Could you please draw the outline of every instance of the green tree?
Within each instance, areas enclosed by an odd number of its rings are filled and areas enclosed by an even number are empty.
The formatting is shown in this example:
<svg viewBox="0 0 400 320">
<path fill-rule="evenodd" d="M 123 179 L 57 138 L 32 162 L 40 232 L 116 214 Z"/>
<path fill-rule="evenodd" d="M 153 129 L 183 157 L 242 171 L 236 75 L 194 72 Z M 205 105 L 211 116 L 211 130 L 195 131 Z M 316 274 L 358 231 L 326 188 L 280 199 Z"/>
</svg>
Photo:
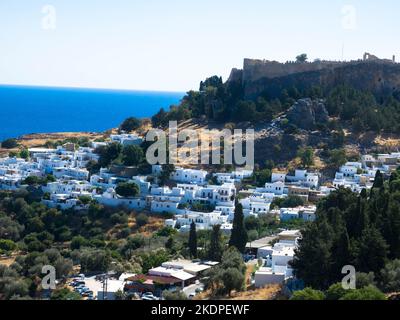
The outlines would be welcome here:
<svg viewBox="0 0 400 320">
<path fill-rule="evenodd" d="M 9 252 L 14 251 L 17 247 L 16 243 L 14 241 L 6 239 L 0 239 L 0 252 Z"/>
<path fill-rule="evenodd" d="M 248 240 L 248 236 L 244 225 L 244 221 L 243 208 L 241 204 L 237 203 L 235 207 L 234 217 L 233 221 L 233 225 L 231 233 L 230 241 L 229 242 L 229 246 L 233 246 L 237 248 L 241 253 L 244 253 Z"/>
<path fill-rule="evenodd" d="M 167 125 L 168 119 L 168 113 L 162 108 L 161 108 L 158 113 L 154 115 L 151 119 L 153 127 L 157 128 L 158 127 L 163 127 Z"/>
<path fill-rule="evenodd" d="M 145 252 L 140 255 L 142 262 L 141 264 L 143 273 L 147 273 L 151 268 L 157 267 L 159 266 L 170 259 L 170 255 L 168 254 L 167 250 L 163 249 L 157 249 L 159 250 L 149 251 Z"/>
<path fill-rule="evenodd" d="M 67 288 L 62 288 L 60 289 L 56 289 L 56 290 L 52 292 L 50 299 L 53 300 L 81 300 L 82 298 L 80 294 L 76 292 L 72 291 L 71 291 Z"/>
<path fill-rule="evenodd" d="M 223 250 L 222 243 L 220 227 L 220 225 L 214 225 L 211 233 L 210 246 L 208 252 L 208 258 L 213 261 L 221 261 L 222 254 Z"/>
<path fill-rule="evenodd" d="M 148 215 L 144 214 L 145 213 L 141 213 L 136 216 L 136 224 L 138 228 L 139 228 L 146 225 L 147 224 L 149 219 L 148 220 Z"/>
<path fill-rule="evenodd" d="M 366 287 L 370 285 L 376 286 L 375 277 L 375 276 L 373 272 L 366 273 L 358 272 L 356 274 L 356 288 L 358 289 Z"/>
<path fill-rule="evenodd" d="M 137 184 L 135 183 L 134 183 L 123 182 L 118 184 L 115 190 L 117 194 L 123 197 L 129 198 L 137 196 L 139 193 L 139 188 Z"/>
<path fill-rule="evenodd" d="M 325 296 L 323 292 L 318 290 L 315 290 L 309 287 L 299 291 L 295 291 L 292 296 L 291 299 L 292 300 L 324 300 L 325 298 Z"/>
<path fill-rule="evenodd" d="M 383 174 L 382 174 L 380 170 L 377 170 L 374 181 L 372 188 L 381 188 L 383 186 L 384 180 Z"/>
<path fill-rule="evenodd" d="M 314 163 L 314 151 L 312 148 L 308 147 L 307 148 L 303 148 L 299 150 L 298 155 L 298 157 L 300 157 L 302 165 L 305 167 L 309 167 L 313 165 Z"/>
<path fill-rule="evenodd" d="M 264 187 L 266 183 L 271 181 L 271 170 L 269 169 L 264 169 L 262 170 L 257 170 L 253 173 L 253 177 L 257 186 L 262 187 Z"/>
<path fill-rule="evenodd" d="M 244 286 L 245 278 L 246 266 L 243 260 L 242 254 L 234 247 L 230 247 L 224 252 L 222 256 L 221 263 L 213 269 L 209 270 L 207 274 L 208 278 L 206 282 L 206 288 L 211 289 L 215 294 L 220 295 L 230 294 L 233 289 L 238 291 L 242 290 Z"/>
<path fill-rule="evenodd" d="M 337 168 L 343 165 L 347 162 L 346 153 L 344 149 L 335 149 L 331 151 L 330 152 L 329 159 L 329 163 L 331 167 Z"/>
<path fill-rule="evenodd" d="M 107 167 L 115 160 L 120 156 L 122 149 L 122 147 L 120 143 L 114 142 L 105 146 L 101 146 L 96 149 L 95 151 L 98 155 L 99 153 L 99 158 L 98 163 L 100 167 L 105 168 Z"/>
<path fill-rule="evenodd" d="M 29 153 L 28 149 L 25 148 L 21 150 L 19 156 L 24 159 L 29 159 Z"/>
<path fill-rule="evenodd" d="M 102 250 L 96 249 L 85 249 L 81 251 L 80 259 L 81 269 L 82 273 L 93 272 L 107 272 L 111 263 L 111 258 L 108 252 Z"/>
<path fill-rule="evenodd" d="M 133 145 L 129 145 L 124 147 L 122 151 L 123 157 L 123 164 L 127 166 L 138 166 L 144 159 L 144 155 L 143 150 L 139 146 Z"/>
<path fill-rule="evenodd" d="M 306 53 L 303 53 L 297 56 L 296 57 L 296 62 L 301 63 L 305 63 L 308 59 L 308 57 Z"/>
<path fill-rule="evenodd" d="M 354 290 L 350 290 L 347 294 L 343 296 L 340 300 L 387 300 L 386 296 L 378 289 L 376 287 L 372 286 L 368 286 L 363 288 Z"/>
<path fill-rule="evenodd" d="M 164 290 L 162 294 L 163 299 L 168 301 L 177 300 L 181 300 L 179 301 L 187 300 L 187 296 L 180 290 L 172 291 L 168 290 Z"/>
<path fill-rule="evenodd" d="M 125 119 L 120 126 L 120 130 L 127 132 L 130 132 L 136 130 L 140 127 L 142 123 L 141 120 L 134 117 L 130 117 L 130 118 Z"/>
<path fill-rule="evenodd" d="M 279 198 L 274 199 L 274 200 L 271 205 L 272 206 L 277 206 L 280 208 L 293 208 L 304 205 L 305 203 L 304 199 L 299 196 L 293 195 L 289 195 L 289 196 L 283 199 Z"/>
<path fill-rule="evenodd" d="M 220 277 L 223 283 L 224 289 L 224 291 L 228 293 L 229 296 L 231 296 L 231 291 L 233 290 L 240 291 L 243 287 L 244 282 L 245 278 L 243 273 L 242 273 L 236 268 L 227 268 L 221 272 Z"/>
<path fill-rule="evenodd" d="M 197 258 L 197 238 L 196 225 L 193 220 L 190 226 L 190 228 L 188 244 L 190 254 L 193 258 Z"/>
<path fill-rule="evenodd" d="M 400 260 L 398 259 L 388 262 L 385 266 L 381 271 L 381 281 L 380 286 L 384 292 L 399 292 L 400 290 Z"/>
<path fill-rule="evenodd" d="M 85 246 L 88 242 L 84 237 L 80 236 L 76 236 L 72 238 L 70 245 L 70 247 L 72 250 L 79 249 Z"/>
<path fill-rule="evenodd" d="M 175 172 L 175 166 L 172 164 L 166 164 L 162 165 L 162 170 L 159 179 L 160 180 L 160 184 L 163 185 L 169 180 L 172 173 Z"/>
<path fill-rule="evenodd" d="M 145 239 L 141 236 L 137 236 L 132 236 L 128 237 L 127 241 L 122 250 L 122 252 L 125 256 L 130 257 L 132 256 L 133 252 L 134 251 L 142 247 L 145 243 Z"/>
<path fill-rule="evenodd" d="M 10 138 L 5 140 L 1 143 L 1 147 L 7 149 L 12 149 L 17 147 L 18 145 L 18 143 L 16 139 Z"/>
<path fill-rule="evenodd" d="M 359 268 L 360 272 L 369 272 L 371 271 L 377 273 L 385 266 L 385 262 L 387 257 L 387 252 L 388 246 L 385 240 L 379 232 L 375 227 L 371 227 L 364 230 L 360 240 L 358 260 Z"/>
<path fill-rule="evenodd" d="M 342 285 L 342 283 L 338 283 L 331 285 L 328 289 L 325 294 L 326 298 L 326 300 L 339 300 L 344 296 L 345 296 L 348 291 L 349 290 L 344 289 Z"/>
<path fill-rule="evenodd" d="M 237 121 L 238 122 L 249 121 L 251 122 L 255 120 L 257 115 L 255 103 L 251 101 L 239 101 L 236 105 L 233 114 L 233 120 Z"/>
</svg>

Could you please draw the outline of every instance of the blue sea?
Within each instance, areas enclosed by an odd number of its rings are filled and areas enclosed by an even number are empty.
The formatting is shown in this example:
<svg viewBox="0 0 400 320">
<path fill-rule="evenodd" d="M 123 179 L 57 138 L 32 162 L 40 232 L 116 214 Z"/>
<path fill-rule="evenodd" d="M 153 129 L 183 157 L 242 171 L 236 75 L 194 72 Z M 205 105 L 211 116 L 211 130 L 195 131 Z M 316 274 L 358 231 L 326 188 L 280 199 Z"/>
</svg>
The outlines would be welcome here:
<svg viewBox="0 0 400 320">
<path fill-rule="evenodd" d="M 36 87 L 0 85 L 0 141 L 9 138 L 31 133 L 72 132 L 84 131 L 89 132 L 103 131 L 116 127 L 126 118 L 132 116 L 140 118 L 153 116 L 162 107 L 167 110 L 171 105 L 178 104 L 185 93 L 168 92 L 136 91 L 70 88 Z"/>
</svg>

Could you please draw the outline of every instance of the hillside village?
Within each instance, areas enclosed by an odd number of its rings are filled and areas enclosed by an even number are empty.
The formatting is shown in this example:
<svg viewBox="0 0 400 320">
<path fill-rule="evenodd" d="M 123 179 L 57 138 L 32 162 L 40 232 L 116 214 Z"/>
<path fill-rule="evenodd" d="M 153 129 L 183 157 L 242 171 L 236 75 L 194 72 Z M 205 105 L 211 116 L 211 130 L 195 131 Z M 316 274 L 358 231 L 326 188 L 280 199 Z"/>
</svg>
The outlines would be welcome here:
<svg viewBox="0 0 400 320">
<path fill-rule="evenodd" d="M 358 162 L 348 162 L 337 169 L 334 179 L 324 178 L 321 185 L 321 173 L 299 168 L 291 172 L 273 170 L 269 181 L 262 187 L 252 186 L 248 184 L 253 171 L 238 168 L 230 172 L 209 172 L 203 169 L 175 167 L 170 174 L 168 183 L 162 183 L 160 177 L 163 172 L 163 165 L 153 165 L 148 175 L 135 175 L 131 167 L 119 168 L 118 172 L 109 168 L 100 168 L 98 173 L 90 174 L 87 168 L 89 161 L 99 161 L 98 148 L 114 143 L 125 145 L 141 145 L 144 138 L 139 135 L 122 133 L 110 135 L 107 142 L 91 142 L 89 147 L 78 147 L 71 142 L 54 148 L 30 147 L 28 160 L 15 157 L 0 158 L 0 190 L 12 191 L 28 188 L 30 179 L 44 179 L 53 178 L 41 185 L 41 202 L 50 208 L 56 208 L 60 210 L 86 210 L 93 201 L 108 207 L 121 208 L 165 216 L 164 223 L 166 227 L 178 229 L 180 233 L 189 233 L 193 222 L 198 230 L 210 230 L 217 224 L 223 233 L 229 236 L 233 227 L 236 200 L 242 205 L 244 217 L 267 215 L 283 222 L 294 220 L 314 221 L 316 217 L 316 202 L 329 195 L 332 191 L 343 187 L 359 193 L 364 189 L 371 189 L 378 171 L 384 175 L 388 175 L 399 166 L 400 153 L 362 155 Z M 272 284 L 282 284 L 294 276 L 289 263 L 293 258 L 301 234 L 299 230 L 284 230 L 266 239 L 253 239 L 246 247 L 252 259 L 258 259 L 258 267 L 253 276 L 252 283 L 257 289 Z M 199 280 L 201 272 L 218 264 L 211 261 L 200 262 L 178 261 L 164 263 L 142 275 L 128 274 L 125 279 L 114 279 L 115 287 L 114 294 L 118 290 L 141 292 L 152 292 L 154 299 L 161 294 L 160 288 L 155 288 L 154 283 L 164 283 L 163 289 L 180 287 L 191 297 L 200 292 L 203 287 Z M 118 186 L 125 183 L 134 184 L 138 187 L 138 193 L 133 196 L 123 196 L 117 193 Z M 289 198 L 301 199 L 303 204 L 287 208 L 273 205 L 277 202 Z M 96 297 L 101 299 L 102 283 L 94 279 L 93 290 L 97 291 Z M 77 278 L 72 283 L 77 287 L 82 280 Z"/>
<path fill-rule="evenodd" d="M 135 134 L 110 135 L 110 142 L 92 142 L 91 147 L 78 147 L 75 151 L 75 145 L 68 143 L 55 149 L 39 148 L 29 148 L 30 160 L 16 158 L 0 158 L 0 190 L 15 190 L 28 186 L 23 182 L 30 176 L 42 178 L 52 174 L 56 180 L 42 186 L 43 195 L 42 202 L 48 206 L 63 210 L 84 208 L 80 198 L 87 197 L 107 206 L 149 211 L 155 213 L 164 213 L 173 214 L 176 218 L 166 220 L 166 224 L 174 227 L 177 223 L 184 233 L 192 221 L 196 221 L 198 229 L 209 229 L 212 225 L 221 224 L 228 232 L 233 218 L 235 200 L 238 194 L 246 216 L 273 213 L 282 219 L 295 218 L 311 219 L 312 206 L 301 207 L 289 210 L 283 208 L 278 212 L 270 207 L 274 199 L 295 196 L 303 198 L 306 203 L 315 203 L 320 199 L 328 195 L 331 191 L 341 187 L 349 188 L 355 192 L 371 188 L 377 171 L 387 174 L 396 169 L 400 160 L 400 153 L 369 155 L 362 155 L 360 162 L 348 162 L 337 170 L 334 180 L 324 179 L 324 185 L 320 184 L 320 172 L 310 172 L 305 169 L 296 169 L 293 174 L 276 170 L 272 170 L 271 181 L 266 183 L 264 187 L 244 188 L 242 182 L 253 175 L 253 170 L 238 169 L 231 172 L 219 172 L 211 173 L 204 170 L 178 167 L 170 174 L 170 179 L 174 184 L 173 188 L 156 182 L 162 171 L 162 165 L 153 165 L 151 174 L 139 176 L 119 175 L 106 168 L 101 168 L 99 173 L 90 175 L 86 167 L 89 161 L 98 161 L 99 155 L 95 153 L 96 148 L 115 142 L 123 144 L 141 144 L 144 140 Z M 126 198 L 116 193 L 116 188 L 121 181 L 138 184 L 140 195 Z M 186 208 L 194 203 L 214 206 L 215 210 L 209 213 L 192 211 Z M 216 184 L 209 184 L 211 178 L 215 178 Z"/>
</svg>

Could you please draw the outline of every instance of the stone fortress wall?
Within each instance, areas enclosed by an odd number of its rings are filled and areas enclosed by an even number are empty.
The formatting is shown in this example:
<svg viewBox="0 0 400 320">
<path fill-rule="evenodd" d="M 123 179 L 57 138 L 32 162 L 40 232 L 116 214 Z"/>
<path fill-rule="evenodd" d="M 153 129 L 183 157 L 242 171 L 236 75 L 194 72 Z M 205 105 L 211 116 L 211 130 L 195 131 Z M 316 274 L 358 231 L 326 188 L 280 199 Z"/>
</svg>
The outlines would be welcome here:
<svg viewBox="0 0 400 320">
<path fill-rule="evenodd" d="M 359 64 L 372 61 L 375 62 L 389 63 L 391 64 L 395 63 L 395 56 L 393 56 L 392 60 L 386 59 L 381 59 L 369 53 L 364 53 L 363 59 L 346 62 L 340 61 L 331 61 L 317 60 L 313 62 L 307 62 L 303 63 L 295 62 L 290 62 L 282 63 L 275 61 L 252 59 L 244 59 L 244 63 L 242 73 L 242 80 L 244 83 L 253 82 L 263 78 L 270 78 L 270 79 L 287 76 L 292 74 L 308 72 L 319 71 L 326 69 L 335 69 L 339 67 Z M 231 78 L 236 78 L 239 71 L 238 69 L 232 70 Z"/>
</svg>

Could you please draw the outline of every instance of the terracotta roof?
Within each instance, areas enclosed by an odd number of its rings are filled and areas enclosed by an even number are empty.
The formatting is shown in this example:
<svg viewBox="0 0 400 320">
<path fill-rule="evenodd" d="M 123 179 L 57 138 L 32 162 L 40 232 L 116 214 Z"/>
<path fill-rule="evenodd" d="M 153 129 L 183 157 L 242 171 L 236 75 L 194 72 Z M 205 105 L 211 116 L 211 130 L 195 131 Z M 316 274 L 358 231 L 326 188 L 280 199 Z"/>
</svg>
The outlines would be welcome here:
<svg viewBox="0 0 400 320">
<path fill-rule="evenodd" d="M 125 280 L 127 281 L 138 282 L 142 282 L 148 284 L 153 284 L 157 283 L 162 284 L 169 284 L 180 283 L 181 281 L 180 279 L 173 277 L 158 276 L 150 275 L 135 275 L 137 276 L 130 277 Z"/>
</svg>

